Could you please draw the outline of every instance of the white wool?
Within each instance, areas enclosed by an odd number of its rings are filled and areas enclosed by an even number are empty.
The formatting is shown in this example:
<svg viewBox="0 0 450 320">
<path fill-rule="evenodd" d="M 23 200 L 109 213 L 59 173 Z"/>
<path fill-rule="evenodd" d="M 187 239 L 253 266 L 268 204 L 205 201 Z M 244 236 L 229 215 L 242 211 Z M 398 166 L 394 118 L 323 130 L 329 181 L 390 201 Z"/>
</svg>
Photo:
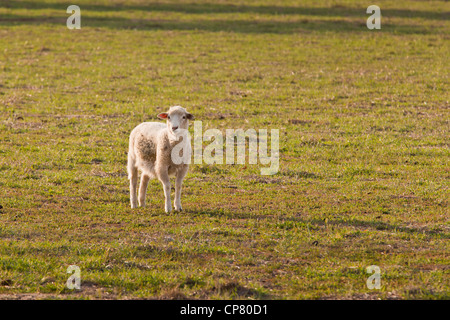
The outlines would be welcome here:
<svg viewBox="0 0 450 320">
<path fill-rule="evenodd" d="M 187 135 L 182 134 L 187 132 L 189 121 L 194 117 L 182 107 L 176 106 L 170 108 L 168 112 L 159 114 L 158 117 L 167 120 L 166 124 L 155 122 L 146 122 L 142 123 L 133 129 L 130 135 L 128 157 L 128 178 L 130 181 L 130 200 L 132 208 L 136 208 L 139 201 L 139 206 L 145 206 L 145 199 L 148 183 L 150 178 L 158 178 L 163 185 L 165 197 L 165 211 L 169 213 L 172 209 L 170 195 L 171 186 L 169 176 L 175 176 L 175 210 L 181 211 L 181 190 L 182 182 L 188 170 L 189 164 L 172 159 L 172 151 L 175 146 L 179 149 L 179 147 L 190 154 L 191 149 L 190 140 L 187 139 Z M 138 169 L 142 172 L 139 190 L 139 197 L 136 196 L 137 191 L 138 173 Z"/>
</svg>

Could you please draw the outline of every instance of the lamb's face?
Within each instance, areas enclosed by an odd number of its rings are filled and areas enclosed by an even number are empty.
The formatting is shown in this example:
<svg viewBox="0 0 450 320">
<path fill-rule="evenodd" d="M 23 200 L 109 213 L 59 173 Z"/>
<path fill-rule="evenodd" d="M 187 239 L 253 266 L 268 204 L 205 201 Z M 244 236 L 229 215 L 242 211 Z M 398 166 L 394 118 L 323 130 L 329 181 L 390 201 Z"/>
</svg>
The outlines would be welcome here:
<svg viewBox="0 0 450 320">
<path fill-rule="evenodd" d="M 178 136 L 182 129 L 187 130 L 189 125 L 189 120 L 192 120 L 194 117 L 183 108 L 178 106 L 174 106 L 176 107 L 171 107 L 167 113 L 162 113 L 157 116 L 161 119 L 167 119 L 167 126 L 170 133 L 176 136 Z"/>
</svg>

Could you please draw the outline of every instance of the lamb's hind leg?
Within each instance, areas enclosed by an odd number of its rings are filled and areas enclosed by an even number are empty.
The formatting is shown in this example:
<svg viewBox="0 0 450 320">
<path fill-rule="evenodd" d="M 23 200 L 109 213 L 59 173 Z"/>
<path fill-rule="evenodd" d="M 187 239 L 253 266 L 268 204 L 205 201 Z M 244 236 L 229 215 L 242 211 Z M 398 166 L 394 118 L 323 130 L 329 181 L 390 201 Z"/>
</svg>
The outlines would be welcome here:
<svg viewBox="0 0 450 320">
<path fill-rule="evenodd" d="M 165 212 L 170 212 L 172 209 L 170 193 L 171 191 L 171 185 L 168 173 L 167 168 L 165 170 L 163 169 L 158 170 L 157 173 L 158 178 L 161 182 L 163 186 L 164 193 L 165 199 Z"/>
<path fill-rule="evenodd" d="M 137 206 L 137 191 L 138 173 L 138 169 L 136 168 L 129 168 L 130 191 L 130 198 L 131 208 L 136 208 Z"/>
<path fill-rule="evenodd" d="M 136 195 L 137 187 L 138 175 L 138 171 L 133 153 L 132 148 L 130 148 L 128 153 L 127 170 L 128 174 L 128 178 L 130 181 L 130 198 L 131 208 L 136 208 L 137 206 L 137 200 Z"/>
<path fill-rule="evenodd" d="M 176 176 L 175 183 L 175 197 L 174 202 L 175 210 L 178 211 L 182 211 L 181 200 L 181 196 L 182 182 L 187 172 L 187 167 L 180 170 L 178 171 Z"/>
<path fill-rule="evenodd" d="M 145 201 L 146 193 L 150 177 L 147 175 L 143 173 L 141 177 L 140 185 L 139 190 L 139 206 L 141 207 L 145 207 Z"/>
</svg>

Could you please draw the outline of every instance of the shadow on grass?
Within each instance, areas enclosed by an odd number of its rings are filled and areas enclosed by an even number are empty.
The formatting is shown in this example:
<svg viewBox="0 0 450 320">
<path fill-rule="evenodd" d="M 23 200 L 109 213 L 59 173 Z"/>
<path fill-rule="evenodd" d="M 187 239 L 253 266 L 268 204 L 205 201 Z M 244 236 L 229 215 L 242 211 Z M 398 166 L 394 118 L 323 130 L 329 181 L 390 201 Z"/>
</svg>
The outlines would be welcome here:
<svg viewBox="0 0 450 320">
<path fill-rule="evenodd" d="M 242 212 L 234 212 L 221 209 L 206 209 L 196 210 L 190 209 L 185 212 L 196 215 L 204 215 L 212 217 L 224 217 L 228 219 L 249 219 L 265 221 L 272 220 L 277 223 L 289 222 L 295 222 L 309 225 L 324 226 L 327 224 L 337 226 L 346 226 L 364 228 L 375 230 L 383 230 L 413 234 L 423 234 L 427 236 L 438 237 L 445 239 L 450 239 L 450 234 L 445 232 L 440 229 L 431 230 L 426 228 L 419 228 L 394 225 L 379 221 L 367 221 L 356 219 L 347 220 L 341 219 L 330 220 L 326 224 L 323 219 L 305 219 L 301 217 L 292 217 L 258 214 L 254 214 Z"/>
<path fill-rule="evenodd" d="M 364 8 L 350 8 L 344 7 L 318 8 L 283 6 L 255 6 L 220 4 L 169 4 L 156 3 L 139 6 L 135 5 L 111 5 L 79 4 L 82 11 L 81 27 L 87 27 L 117 29 L 158 30 L 182 30 L 186 31 L 199 30 L 211 32 L 264 33 L 289 34 L 307 32 L 374 32 L 367 29 L 366 24 L 367 15 Z M 278 20 L 254 20 L 248 18 L 241 20 L 231 15 L 229 19 L 194 19 L 190 21 L 185 21 L 165 19 L 137 19 L 118 17 L 91 17 L 82 12 L 111 12 L 126 11 L 148 11 L 177 12 L 189 14 L 239 13 L 260 14 L 271 14 Z M 54 16 L 18 15 L 11 13 L 0 15 L 0 25 L 6 26 L 23 25 L 55 24 L 65 28 L 68 15 L 66 11 L 68 3 L 53 3 L 24 1 L 1 4 L 0 8 L 39 10 L 48 9 L 61 10 L 60 14 Z M 438 12 L 387 9 L 383 11 L 383 16 L 445 20 L 446 14 Z M 421 34 L 436 33 L 435 29 L 425 27 L 421 25 L 404 24 L 400 25 L 384 23 L 382 29 L 376 31 L 403 34 Z M 280 21 L 279 15 L 300 15 L 299 19 L 290 21 Z M 347 18 L 359 18 L 352 21 Z"/>
<path fill-rule="evenodd" d="M 366 13 L 367 6 L 359 7 L 348 7 L 341 5 L 335 5 L 331 7 L 308 7 L 294 6 L 262 5 L 256 6 L 219 3 L 150 3 L 141 5 L 118 3 L 108 5 L 100 4 L 84 3 L 82 1 L 78 4 L 81 10 L 102 12 L 115 11 L 144 11 L 175 12 L 189 14 L 211 14 L 234 13 L 260 14 L 283 15 L 300 15 L 330 17 L 360 17 L 364 22 L 368 16 Z M 382 16 L 388 17 L 419 18 L 438 20 L 448 20 L 448 12 L 427 11 L 403 9 L 382 9 Z M 69 4 L 65 2 L 20 1 L 8 1 L 0 4 L 0 7 L 12 9 L 37 9 L 42 10 L 47 9 L 64 10 L 64 14 Z"/>
<path fill-rule="evenodd" d="M 429 236 L 438 236 L 442 238 L 448 239 L 450 238 L 450 234 L 446 233 L 441 230 L 431 230 L 424 228 L 419 228 L 409 227 L 394 225 L 379 221 L 367 221 L 356 219 L 348 220 L 338 219 L 328 221 L 328 224 L 339 226 L 349 226 L 356 227 L 373 229 L 378 230 L 385 230 L 390 231 L 407 233 L 414 234 L 423 234 Z M 325 221 L 318 219 L 312 219 L 308 220 L 301 220 L 301 222 L 309 223 L 319 225 L 325 225 Z"/>
<path fill-rule="evenodd" d="M 115 18 L 93 18 L 87 17 L 82 19 L 81 28 L 99 28 L 133 30 L 199 31 L 214 32 L 227 32 L 257 34 L 271 33 L 276 34 L 291 34 L 309 32 L 372 32 L 366 28 L 365 22 L 356 22 L 340 20 L 320 20 L 316 19 L 312 20 L 303 19 L 298 21 L 258 21 L 236 20 L 203 20 L 187 21 L 165 20 L 137 19 Z M 20 15 L 0 15 L 0 26 L 35 25 L 51 24 L 60 26 L 66 28 L 66 16 L 62 17 L 32 17 Z M 410 25 L 405 25 L 383 24 L 383 28 L 376 31 L 381 33 L 406 34 L 436 34 L 436 29 L 427 28 L 422 26 Z"/>
</svg>

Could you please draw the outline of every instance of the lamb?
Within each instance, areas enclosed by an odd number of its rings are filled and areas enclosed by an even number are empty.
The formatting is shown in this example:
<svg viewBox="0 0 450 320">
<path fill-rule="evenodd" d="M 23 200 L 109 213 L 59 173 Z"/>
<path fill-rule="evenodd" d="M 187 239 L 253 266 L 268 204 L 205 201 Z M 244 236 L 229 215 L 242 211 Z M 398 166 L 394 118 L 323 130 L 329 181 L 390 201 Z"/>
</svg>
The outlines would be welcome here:
<svg viewBox="0 0 450 320">
<path fill-rule="evenodd" d="M 138 203 L 136 197 L 138 177 L 138 170 L 142 171 L 139 189 L 139 206 L 144 207 L 147 188 L 150 178 L 158 178 L 161 182 L 163 186 L 165 199 L 165 212 L 170 212 L 172 208 L 170 195 L 171 187 L 169 176 L 175 176 L 175 194 L 174 205 L 176 211 L 182 211 L 181 200 L 181 190 L 182 182 L 188 170 L 190 161 L 191 147 L 188 131 L 189 121 L 194 119 L 193 115 L 189 113 L 183 108 L 179 106 L 173 106 L 166 112 L 158 114 L 158 118 L 167 120 L 166 124 L 155 122 L 146 122 L 142 123 L 133 129 L 130 135 L 129 142 L 128 160 L 127 169 L 130 182 L 130 200 L 132 208 L 136 208 Z M 180 154 L 183 158 L 181 162 L 178 156 Z M 179 141 L 181 137 L 183 141 Z"/>
</svg>

